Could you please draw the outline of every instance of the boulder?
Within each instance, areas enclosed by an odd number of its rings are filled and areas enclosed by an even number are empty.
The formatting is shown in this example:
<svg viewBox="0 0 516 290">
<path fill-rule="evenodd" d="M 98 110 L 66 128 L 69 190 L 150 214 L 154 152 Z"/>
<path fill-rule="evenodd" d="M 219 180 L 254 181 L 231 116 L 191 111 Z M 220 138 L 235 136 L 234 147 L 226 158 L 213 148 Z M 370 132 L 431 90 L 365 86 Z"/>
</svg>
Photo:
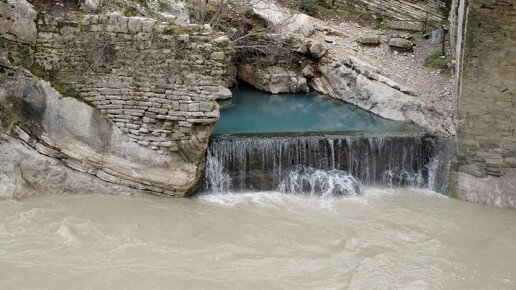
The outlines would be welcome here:
<svg viewBox="0 0 516 290">
<path fill-rule="evenodd" d="M 325 36 L 324 38 L 325 42 L 333 44 L 336 43 L 336 38 L 332 36 Z"/>
<path fill-rule="evenodd" d="M 152 3 L 148 6 L 150 7 L 158 12 L 162 19 L 172 22 L 179 23 L 189 23 L 189 15 L 188 10 L 186 5 L 186 1 L 172 0 L 174 1 L 168 0 L 160 0 L 158 1 L 154 0 L 152 1 L 146 1 Z"/>
<path fill-rule="evenodd" d="M 315 27 L 314 23 L 313 18 L 305 14 L 296 14 L 290 19 L 285 20 L 285 25 L 281 27 L 281 31 L 285 33 L 298 33 L 307 38 L 311 36 L 315 31 Z"/>
<path fill-rule="evenodd" d="M 281 10 L 282 9 L 273 3 L 268 3 L 268 1 L 257 1 L 253 5 L 252 14 L 266 23 L 268 27 L 275 26 L 279 24 L 285 20 L 285 16 Z"/>
<path fill-rule="evenodd" d="M 309 42 L 304 42 L 297 50 L 298 53 L 307 55 L 308 53 L 309 55 L 311 43 Z"/>
<path fill-rule="evenodd" d="M 317 69 L 312 65 L 306 65 L 303 69 L 301 73 L 302 76 L 309 79 L 316 77 L 319 73 Z"/>
<path fill-rule="evenodd" d="M 11 0 L 5 1 L 0 1 L 0 37 L 11 40 L 31 45 L 31 46 L 35 45 L 37 37 L 36 19 L 37 13 L 31 4 L 24 0 Z"/>
<path fill-rule="evenodd" d="M 273 28 L 279 33 L 285 34 L 299 34 L 306 38 L 311 36 L 315 31 L 315 23 L 314 18 L 305 14 L 301 13 L 292 14 L 291 11 L 286 10 L 271 2 L 273 1 L 256 1 L 253 4 L 252 12 L 254 16 L 263 21 L 268 27 Z"/>
<path fill-rule="evenodd" d="M 80 9 L 85 12 L 90 13 L 96 12 L 100 7 L 101 3 L 100 4 L 100 0 L 84 0 L 80 5 Z"/>
<path fill-rule="evenodd" d="M 327 48 L 323 44 L 319 42 L 316 42 L 312 44 L 309 49 L 310 55 L 317 59 L 321 58 L 326 54 L 327 50 Z"/>
<path fill-rule="evenodd" d="M 219 92 L 217 94 L 217 100 L 227 100 L 232 98 L 232 93 L 228 88 L 221 86 L 220 85 Z"/>
<path fill-rule="evenodd" d="M 360 37 L 355 41 L 358 43 L 364 45 L 376 45 L 380 44 L 380 38 L 378 35 L 372 34 L 370 35 L 365 35 Z"/>
<path fill-rule="evenodd" d="M 247 64 L 239 66 L 239 78 L 252 85 L 258 89 L 276 94 L 279 93 L 291 93 L 308 92 L 309 90 L 306 79 L 294 72 L 278 66 L 270 66 L 264 68 Z"/>
<path fill-rule="evenodd" d="M 217 45 L 229 45 L 230 43 L 230 39 L 226 36 L 220 36 L 216 38 L 212 41 L 212 42 Z"/>
<path fill-rule="evenodd" d="M 413 43 L 410 41 L 406 39 L 402 38 L 392 38 L 389 42 L 389 46 L 397 50 L 407 51 L 411 51 L 413 48 Z"/>
</svg>

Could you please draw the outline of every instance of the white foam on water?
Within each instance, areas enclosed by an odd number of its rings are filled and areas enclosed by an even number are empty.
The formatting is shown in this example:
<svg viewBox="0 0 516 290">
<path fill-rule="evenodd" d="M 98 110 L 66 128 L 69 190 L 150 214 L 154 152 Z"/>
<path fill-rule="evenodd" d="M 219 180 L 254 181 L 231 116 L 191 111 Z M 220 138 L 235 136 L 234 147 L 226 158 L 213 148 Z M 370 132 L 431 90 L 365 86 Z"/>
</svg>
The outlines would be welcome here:
<svg viewBox="0 0 516 290">
<path fill-rule="evenodd" d="M 58 237 L 60 237 L 63 243 L 68 246 L 73 246 L 77 247 L 80 245 L 80 241 L 78 237 L 74 234 L 72 233 L 71 226 L 68 220 L 64 218 L 63 222 L 62 220 L 58 229 L 55 233 Z"/>
<path fill-rule="evenodd" d="M 281 207 L 297 207 L 310 208 L 329 209 L 334 208 L 337 204 L 344 203 L 360 204 L 364 205 L 370 202 L 380 200 L 384 198 L 392 197 L 401 194 L 400 189 L 368 187 L 364 187 L 360 195 L 342 196 L 333 196 L 325 195 L 321 196 L 312 194 L 292 193 L 287 193 L 276 191 L 247 192 L 243 193 L 226 192 L 222 193 L 209 193 L 201 195 L 198 198 L 203 201 L 224 206 L 232 207 L 243 204 L 253 204 L 262 207 L 270 208 Z M 410 189 L 413 193 L 428 196 L 442 197 L 447 198 L 444 195 L 425 189 Z"/>
</svg>

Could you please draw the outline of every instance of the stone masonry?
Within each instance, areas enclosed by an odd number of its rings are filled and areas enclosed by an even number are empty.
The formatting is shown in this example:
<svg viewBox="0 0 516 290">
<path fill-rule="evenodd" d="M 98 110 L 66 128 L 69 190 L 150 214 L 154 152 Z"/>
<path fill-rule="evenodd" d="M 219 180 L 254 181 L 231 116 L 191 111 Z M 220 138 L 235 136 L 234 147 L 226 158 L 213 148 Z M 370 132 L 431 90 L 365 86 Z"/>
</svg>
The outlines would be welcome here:
<svg viewBox="0 0 516 290">
<path fill-rule="evenodd" d="M 473 1 L 463 1 L 456 7 L 462 7 L 467 13 L 458 13 L 465 15 L 465 25 L 459 24 L 458 83 L 458 129 L 457 136 L 459 173 L 458 178 L 458 195 L 462 198 L 492 204 L 494 199 L 506 206 L 516 206 L 516 179 L 503 176 L 516 176 L 516 96 L 516 2 L 512 0 L 475 0 Z M 488 187 L 480 185 L 487 182 L 492 185 Z M 461 27 L 466 28 L 462 32 Z"/>
<path fill-rule="evenodd" d="M 168 26 L 147 18 L 125 16 L 113 13 L 100 15 L 87 15 L 78 23 L 61 22 L 51 19 L 40 19 L 38 24 L 39 32 L 37 40 L 36 62 L 45 72 L 49 72 L 55 79 L 56 87 L 66 95 L 74 95 L 97 108 L 116 124 L 130 139 L 142 146 L 146 146 L 160 153 L 177 152 L 184 158 L 193 162 L 203 155 L 211 130 L 219 116 L 219 109 L 215 100 L 220 89 L 226 66 L 229 43 L 225 37 L 214 34 L 209 27 L 202 27 L 198 25 Z"/>
<path fill-rule="evenodd" d="M 0 167 L 0 188 L 9 188 L 2 198 L 13 198 L 48 192 L 67 193 L 91 185 L 103 192 L 146 193 L 169 196 L 187 196 L 195 193 L 205 166 L 205 154 L 210 134 L 220 114 L 216 98 L 232 93 L 222 85 L 227 83 L 226 67 L 229 62 L 230 42 L 223 34 L 213 32 L 209 25 L 180 24 L 176 25 L 144 17 L 127 17 L 118 12 L 104 14 L 62 13 L 52 10 L 37 10 L 26 0 L 9 0 L 0 2 L 0 149 L 7 153 L 9 146 L 28 149 L 15 151 L 4 161 L 12 167 Z M 32 163 L 39 162 L 38 155 L 45 155 L 46 164 L 55 169 L 50 173 L 42 169 L 37 179 L 27 179 Z M 62 182 L 51 182 L 59 170 Z M 52 189 L 43 185 L 53 183 Z"/>
</svg>

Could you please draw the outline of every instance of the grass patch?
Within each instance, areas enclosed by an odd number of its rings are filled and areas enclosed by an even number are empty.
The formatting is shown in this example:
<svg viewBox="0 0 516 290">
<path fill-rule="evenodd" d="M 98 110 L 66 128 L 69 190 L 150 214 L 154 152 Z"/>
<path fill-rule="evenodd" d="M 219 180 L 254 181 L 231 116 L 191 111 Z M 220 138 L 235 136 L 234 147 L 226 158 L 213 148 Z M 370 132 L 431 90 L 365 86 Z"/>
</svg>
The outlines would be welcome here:
<svg viewBox="0 0 516 290">
<path fill-rule="evenodd" d="M 53 69 L 51 70 L 47 70 L 36 62 L 33 62 L 33 63 L 29 70 L 30 70 L 32 74 L 40 78 L 44 79 L 48 81 L 53 82 L 57 81 L 58 77 L 58 71 Z"/>
<path fill-rule="evenodd" d="M 130 8 L 126 10 L 124 14 L 127 17 L 133 17 L 137 16 L 137 12 L 136 11 L 134 8 Z"/>
<path fill-rule="evenodd" d="M 382 22 L 377 23 L 376 28 L 380 30 L 387 30 L 387 24 L 385 22 L 381 21 Z"/>
<path fill-rule="evenodd" d="M 433 52 L 427 57 L 426 58 L 424 63 L 426 67 L 430 68 L 431 69 L 438 70 L 443 74 L 451 75 L 452 74 L 451 61 L 451 55 L 445 52 L 444 55 L 441 49 L 440 49 Z"/>
<path fill-rule="evenodd" d="M 64 21 L 58 21 L 57 24 L 57 28 L 60 30 L 65 27 L 73 27 L 75 28 L 79 27 L 79 24 L 74 22 Z"/>
<path fill-rule="evenodd" d="M 418 42 L 422 41 L 429 38 L 429 35 L 427 33 L 421 32 L 412 32 L 410 36 L 411 40 Z"/>
<path fill-rule="evenodd" d="M 7 132 L 10 132 L 13 127 L 23 121 L 20 117 L 21 105 L 19 102 L 14 102 L 8 107 L 10 108 L 5 108 L 4 106 L 0 105 L 0 123 Z"/>
<path fill-rule="evenodd" d="M 50 82 L 53 88 L 57 91 L 62 95 L 66 97 L 72 97 L 80 100 L 80 94 L 75 87 L 71 84 L 64 82 L 60 79 L 60 75 L 59 71 L 55 69 L 47 70 L 43 67 L 35 62 L 34 62 L 30 68 L 31 73 L 36 76 Z"/>
<path fill-rule="evenodd" d="M 180 27 L 165 27 L 162 32 L 162 34 L 167 35 L 182 35 L 186 34 L 191 35 L 194 33 L 191 31 L 186 30 Z"/>
</svg>

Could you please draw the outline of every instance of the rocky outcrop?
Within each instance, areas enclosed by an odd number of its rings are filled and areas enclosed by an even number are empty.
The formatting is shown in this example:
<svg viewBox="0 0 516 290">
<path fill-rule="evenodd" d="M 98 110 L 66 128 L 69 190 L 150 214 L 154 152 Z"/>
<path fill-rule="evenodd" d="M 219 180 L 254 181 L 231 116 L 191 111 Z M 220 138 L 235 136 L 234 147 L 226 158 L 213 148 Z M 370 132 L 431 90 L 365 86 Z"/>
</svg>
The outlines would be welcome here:
<svg viewBox="0 0 516 290">
<path fill-rule="evenodd" d="M 354 58 L 349 58 L 343 62 L 331 61 L 323 61 L 318 64 L 319 76 L 310 79 L 309 83 L 312 88 L 322 93 L 358 106 L 385 118 L 401 121 L 409 121 L 431 130 L 446 135 L 450 135 L 454 128 L 445 128 L 440 121 L 443 117 L 431 107 L 428 106 L 413 97 L 414 93 L 410 89 L 402 87 L 379 73 L 379 69 L 370 66 Z"/>
<path fill-rule="evenodd" d="M 101 1 L 99 0 L 85 0 L 81 3 L 80 4 L 80 9 L 83 11 L 88 13 L 92 13 L 98 11 L 100 7 L 101 3 Z"/>
<path fill-rule="evenodd" d="M 0 1 L 0 37 L 3 38 L 31 45 L 35 45 L 37 34 L 36 21 L 37 13 L 33 8 L 31 4 L 24 0 L 10 0 L 6 1 Z"/>
<path fill-rule="evenodd" d="M 348 8 L 352 7 L 357 10 L 367 13 L 373 13 L 382 16 L 386 19 L 398 20 L 404 23 L 421 23 L 425 22 L 438 25 L 446 18 L 445 12 L 445 1 L 437 0 L 326 0 L 327 3 L 340 7 Z"/>
<path fill-rule="evenodd" d="M 46 156 L 35 150 L 22 141 L 0 132 L 0 200 L 11 199 L 20 199 L 26 197 L 31 197 L 45 195 L 74 194 L 143 194 L 146 192 L 118 184 L 104 181 L 91 174 L 83 173 L 70 168 L 58 159 Z"/>
<path fill-rule="evenodd" d="M 313 57 L 313 58 L 318 59 L 322 58 L 327 52 L 327 49 L 325 45 L 317 41 L 306 40 L 297 50 L 298 53 Z"/>
<path fill-rule="evenodd" d="M 58 159 L 71 168 L 84 173 L 92 174 L 103 180 L 111 183 L 135 188 L 139 190 L 170 195 L 183 195 L 195 186 L 197 170 L 195 163 L 188 163 L 183 161 L 178 154 L 160 154 L 154 150 L 139 145 L 126 136 L 115 124 L 97 110 L 84 103 L 69 97 L 63 97 L 46 82 L 28 78 L 19 75 L 12 78 L 7 78 L 0 85 L 0 104 L 5 108 L 12 108 L 9 114 L 17 116 L 19 121 L 13 130 L 16 136 L 41 154 Z"/>
<path fill-rule="evenodd" d="M 294 72 L 278 66 L 270 66 L 263 68 L 248 64 L 239 66 L 239 78 L 252 85 L 258 89 L 276 94 L 281 93 L 291 93 L 308 92 L 309 89 L 307 84 L 307 80 L 302 76 Z"/>
<path fill-rule="evenodd" d="M 310 37 L 316 30 L 314 18 L 302 13 L 298 13 L 290 12 L 276 5 L 274 1 L 266 0 L 264 1 L 258 1 L 252 4 L 252 12 L 254 16 L 261 20 L 270 28 L 285 35 L 295 34 L 299 34 L 305 37 Z"/>
</svg>

